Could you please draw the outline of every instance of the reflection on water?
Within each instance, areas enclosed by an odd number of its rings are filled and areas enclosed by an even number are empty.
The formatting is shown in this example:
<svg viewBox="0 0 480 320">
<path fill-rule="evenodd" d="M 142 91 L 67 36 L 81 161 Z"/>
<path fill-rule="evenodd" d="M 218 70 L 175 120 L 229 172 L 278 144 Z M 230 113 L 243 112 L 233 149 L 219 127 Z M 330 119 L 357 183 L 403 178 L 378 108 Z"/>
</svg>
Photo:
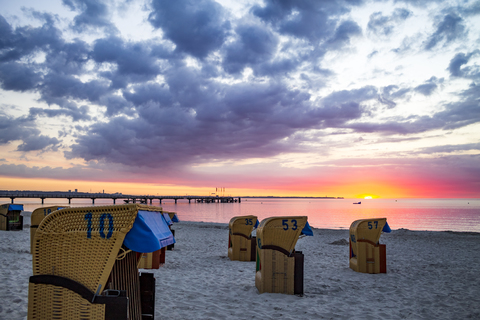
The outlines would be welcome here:
<svg viewBox="0 0 480 320">
<path fill-rule="evenodd" d="M 354 220 L 366 218 L 386 217 L 391 229 L 400 229 L 442 231 L 447 230 L 480 232 L 480 199 L 377 199 L 361 200 L 361 204 L 353 204 L 357 199 L 287 199 L 259 198 L 242 198 L 242 203 L 193 203 L 189 204 L 187 200 L 179 200 L 176 205 L 173 200 L 164 200 L 161 206 L 165 211 L 175 211 L 181 220 L 226 223 L 234 216 L 245 215 L 256 215 L 261 220 L 270 216 L 306 215 L 311 226 L 318 228 L 328 228 L 333 229 L 348 228 Z M 31 211 L 42 206 L 40 199 L 15 199 L 15 203 L 23 203 L 25 211 Z M 46 199 L 43 206 L 47 206 L 60 204 L 68 206 L 68 200 Z M 92 206 L 91 200 L 73 199 L 71 206 Z M 114 201 L 96 199 L 94 205 L 111 205 Z M 3 203 L 8 203 L 11 199 L 3 199 Z M 153 205 L 159 206 L 158 200 Z M 121 202 L 117 200 L 117 204 Z"/>
</svg>

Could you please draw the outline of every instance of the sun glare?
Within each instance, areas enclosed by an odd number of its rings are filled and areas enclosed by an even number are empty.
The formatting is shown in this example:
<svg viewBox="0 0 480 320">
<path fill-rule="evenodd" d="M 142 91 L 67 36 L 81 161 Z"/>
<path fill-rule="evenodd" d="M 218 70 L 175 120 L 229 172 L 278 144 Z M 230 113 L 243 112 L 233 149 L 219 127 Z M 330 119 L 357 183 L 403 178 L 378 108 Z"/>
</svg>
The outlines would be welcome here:
<svg viewBox="0 0 480 320">
<path fill-rule="evenodd" d="M 364 199 L 371 199 L 374 197 L 370 196 L 365 196 Z"/>
</svg>

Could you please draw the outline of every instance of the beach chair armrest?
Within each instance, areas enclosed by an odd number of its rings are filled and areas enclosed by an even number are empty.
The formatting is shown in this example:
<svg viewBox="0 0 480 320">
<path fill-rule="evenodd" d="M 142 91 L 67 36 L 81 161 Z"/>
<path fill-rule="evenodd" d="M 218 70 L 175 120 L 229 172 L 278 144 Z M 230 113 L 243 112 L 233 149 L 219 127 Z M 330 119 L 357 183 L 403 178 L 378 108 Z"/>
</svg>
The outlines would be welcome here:
<svg viewBox="0 0 480 320">
<path fill-rule="evenodd" d="M 285 249 L 281 247 L 273 245 L 262 245 L 261 249 L 268 249 L 278 251 L 284 254 L 288 257 L 292 256 L 290 255 L 292 254 Z"/>
</svg>

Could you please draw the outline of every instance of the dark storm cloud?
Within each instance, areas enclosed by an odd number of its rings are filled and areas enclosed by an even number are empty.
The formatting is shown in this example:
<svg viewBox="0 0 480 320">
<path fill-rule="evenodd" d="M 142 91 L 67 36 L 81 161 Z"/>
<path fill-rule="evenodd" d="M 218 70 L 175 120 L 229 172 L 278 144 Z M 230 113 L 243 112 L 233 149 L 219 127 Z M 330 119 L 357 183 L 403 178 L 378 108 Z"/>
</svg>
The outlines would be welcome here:
<svg viewBox="0 0 480 320">
<path fill-rule="evenodd" d="M 71 117 L 72 121 L 86 121 L 91 120 L 89 113 L 89 107 L 85 106 L 78 107 L 76 104 L 65 99 L 55 99 L 54 103 L 62 107 L 61 109 L 51 109 L 37 108 L 33 107 L 29 109 L 29 114 L 34 117 L 39 116 L 44 116 L 52 118 L 63 116 L 67 117 Z"/>
<path fill-rule="evenodd" d="M 392 34 L 397 24 L 405 20 L 412 15 L 412 12 L 406 9 L 402 8 L 396 8 L 390 16 L 385 16 L 380 12 L 376 12 L 371 15 L 367 27 L 369 31 L 378 36 L 386 37 Z"/>
<path fill-rule="evenodd" d="M 362 33 L 361 29 L 356 22 L 352 21 L 343 21 L 338 27 L 335 31 L 333 35 L 326 43 L 327 48 L 330 50 L 337 50 L 342 48 L 350 44 L 350 38 L 361 35 Z"/>
<path fill-rule="evenodd" d="M 444 105 L 445 109 L 441 111 L 437 112 L 430 116 L 411 116 L 407 118 L 399 117 L 394 120 L 380 123 L 364 122 L 355 123 L 345 126 L 355 131 L 365 133 L 377 132 L 387 134 L 407 134 L 420 133 L 435 129 L 450 130 L 459 128 L 480 122 L 480 86 L 473 84 L 468 89 L 458 93 L 459 101 L 451 102 Z"/>
<path fill-rule="evenodd" d="M 76 39 L 69 43 L 61 42 L 55 51 L 47 51 L 45 66 L 56 73 L 64 74 L 77 75 L 85 71 L 84 68 L 89 59 L 90 49 L 89 45 L 86 42 Z"/>
<path fill-rule="evenodd" d="M 435 77 L 433 77 L 427 81 L 425 83 L 414 88 L 414 92 L 415 91 L 424 95 L 427 96 L 431 95 L 437 88 L 438 87 L 437 83 L 439 83 L 443 82 L 443 79 L 438 79 Z"/>
<path fill-rule="evenodd" d="M 125 42 L 121 39 L 117 37 L 111 37 L 102 39 L 95 42 L 91 56 L 96 63 L 109 63 L 113 64 L 117 67 L 113 70 L 100 73 L 102 76 L 112 81 L 112 88 L 123 88 L 132 83 L 148 81 L 153 79 L 156 75 L 160 73 L 160 69 L 155 58 L 151 54 L 150 46 L 141 42 Z"/>
<path fill-rule="evenodd" d="M 144 104 L 149 101 L 158 103 L 161 105 L 171 105 L 173 102 L 172 98 L 171 93 L 168 89 L 165 84 L 161 85 L 156 83 L 150 83 L 146 84 L 132 86 L 133 92 L 124 90 L 123 95 L 127 101 L 132 103 L 137 106 Z"/>
<path fill-rule="evenodd" d="M 57 138 L 53 138 L 42 135 L 32 135 L 23 139 L 23 143 L 17 147 L 17 151 L 21 151 L 25 152 L 43 150 L 47 148 L 47 147 L 51 147 L 55 152 L 58 148 L 58 144 L 61 142 Z"/>
<path fill-rule="evenodd" d="M 41 75 L 35 71 L 35 68 L 28 65 L 15 62 L 6 62 L 0 64 L 0 81 L 2 89 L 6 90 L 21 91 L 21 92 L 34 89 L 38 85 L 41 80 Z"/>
<path fill-rule="evenodd" d="M 54 148 L 61 142 L 55 138 L 51 138 L 40 134 L 40 130 L 36 129 L 33 119 L 24 117 L 15 118 L 0 114 L 0 144 L 7 144 L 14 141 L 22 141 L 23 143 L 18 146 L 17 151 L 32 151 L 43 150 L 49 147 Z"/>
<path fill-rule="evenodd" d="M 227 46 L 226 51 L 226 55 L 224 61 L 224 68 L 227 72 L 232 73 L 241 72 L 245 66 L 253 66 L 257 64 L 271 60 L 276 50 L 279 40 L 272 32 L 260 26 L 248 25 L 242 25 L 237 28 L 236 32 L 239 40 Z"/>
<path fill-rule="evenodd" d="M 10 61 L 14 61 L 30 55 L 40 50 L 54 50 L 63 42 L 60 40 L 61 32 L 54 25 L 54 20 L 50 18 L 46 19 L 45 23 L 41 27 L 33 28 L 28 26 L 24 27 L 18 27 L 14 30 L 8 23 L 3 16 L 0 15 L 0 63 Z M 51 17 L 48 15 L 44 15 L 41 17 Z"/>
<path fill-rule="evenodd" d="M 101 1 L 93 0 L 62 0 L 62 3 L 66 6 L 70 8 L 70 10 L 80 12 L 74 19 L 72 26 L 73 29 L 78 32 L 82 32 L 89 28 L 106 28 L 106 30 L 110 32 L 114 32 L 117 30 L 114 26 L 109 20 L 109 13 L 106 4 Z"/>
<path fill-rule="evenodd" d="M 158 0 L 152 0 L 152 11 L 149 17 L 150 24 L 156 28 L 161 28 L 165 37 L 173 42 L 176 46 L 176 50 L 186 53 L 199 58 L 204 58 L 211 52 L 219 49 L 224 42 L 228 34 L 230 27 L 229 23 L 224 20 L 223 8 L 219 4 L 214 1 L 208 0 L 184 0 L 180 1 Z"/>
<path fill-rule="evenodd" d="M 431 35 L 429 37 L 425 45 L 425 50 L 431 50 L 441 42 L 442 42 L 446 45 L 456 40 L 464 37 L 466 31 L 463 18 L 454 13 L 449 13 L 444 16 L 442 20 L 437 23 L 435 32 Z"/>
<path fill-rule="evenodd" d="M 283 34 L 303 38 L 315 43 L 319 41 L 324 41 L 332 37 L 337 27 L 337 21 L 338 17 L 349 12 L 352 6 L 360 5 L 363 1 L 317 1 L 313 0 L 297 1 L 296 0 L 282 1 L 266 0 L 264 8 L 256 5 L 251 8 L 252 13 L 264 21 L 271 24 L 279 32 Z"/>
<path fill-rule="evenodd" d="M 480 55 L 480 50 L 476 50 L 468 54 L 462 53 L 456 54 L 454 58 L 451 59 L 448 69 L 451 75 L 455 77 L 464 77 L 468 78 L 475 77 L 480 75 L 480 71 L 478 67 L 466 67 L 462 68 L 462 66 L 468 63 L 471 57 L 476 55 Z"/>
<path fill-rule="evenodd" d="M 99 123 L 92 126 L 88 133 L 79 137 L 71 152 L 66 153 L 67 158 L 79 157 L 87 160 L 102 160 L 129 165 L 156 167 L 208 161 L 212 159 L 238 159 L 250 157 L 264 157 L 299 149 L 296 143 L 283 140 L 298 130 L 314 128 L 343 127 L 347 122 L 361 117 L 363 111 L 361 105 L 363 101 L 376 98 L 376 91 L 370 87 L 359 89 L 352 92 L 346 91 L 335 93 L 323 100 L 321 106 L 311 103 L 309 95 L 301 91 L 289 90 L 284 84 L 245 84 L 229 85 L 214 92 L 211 84 L 201 82 L 193 71 L 186 70 L 167 78 L 174 102 L 162 106 L 152 98 L 137 108 L 139 117 L 134 119 L 118 117 L 107 123 Z M 208 96 L 209 103 L 205 102 L 204 96 Z"/>
<path fill-rule="evenodd" d="M 118 95 L 107 95 L 103 96 L 99 99 L 99 103 L 107 108 L 106 113 L 107 116 L 113 116 L 119 114 L 133 115 L 133 110 L 132 110 L 134 106 L 123 97 Z"/>
<path fill-rule="evenodd" d="M 54 73 L 52 72 L 45 76 L 43 83 L 41 86 L 42 99 L 49 103 L 55 103 L 54 99 L 63 98 L 67 98 L 82 100 L 87 100 L 91 102 L 95 102 L 99 100 L 100 96 L 104 95 L 109 90 L 106 81 L 94 80 L 87 82 L 83 82 L 74 76 Z"/>
</svg>

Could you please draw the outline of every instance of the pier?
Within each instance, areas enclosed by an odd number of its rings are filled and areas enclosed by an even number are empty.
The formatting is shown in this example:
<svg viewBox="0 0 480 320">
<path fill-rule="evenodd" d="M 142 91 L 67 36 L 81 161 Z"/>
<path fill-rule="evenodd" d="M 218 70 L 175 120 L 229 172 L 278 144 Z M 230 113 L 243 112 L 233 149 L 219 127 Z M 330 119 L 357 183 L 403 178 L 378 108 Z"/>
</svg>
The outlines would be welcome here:
<svg viewBox="0 0 480 320">
<path fill-rule="evenodd" d="M 188 200 L 189 204 L 192 201 L 200 203 L 230 203 L 241 202 L 241 197 L 223 196 L 200 196 L 186 195 L 182 196 L 138 195 L 127 195 L 120 193 L 115 193 L 111 194 L 107 193 L 91 193 L 72 191 L 65 192 L 59 191 L 12 191 L 0 190 L 0 198 L 10 198 L 12 204 L 16 198 L 40 198 L 43 205 L 45 199 L 68 199 L 68 203 L 70 204 L 72 199 L 91 199 L 94 205 L 96 199 L 112 199 L 114 205 L 116 204 L 116 200 L 123 200 L 124 203 L 136 203 L 153 204 L 154 200 L 159 202 L 161 204 L 163 200 L 174 200 L 176 204 L 178 200 Z"/>
</svg>

